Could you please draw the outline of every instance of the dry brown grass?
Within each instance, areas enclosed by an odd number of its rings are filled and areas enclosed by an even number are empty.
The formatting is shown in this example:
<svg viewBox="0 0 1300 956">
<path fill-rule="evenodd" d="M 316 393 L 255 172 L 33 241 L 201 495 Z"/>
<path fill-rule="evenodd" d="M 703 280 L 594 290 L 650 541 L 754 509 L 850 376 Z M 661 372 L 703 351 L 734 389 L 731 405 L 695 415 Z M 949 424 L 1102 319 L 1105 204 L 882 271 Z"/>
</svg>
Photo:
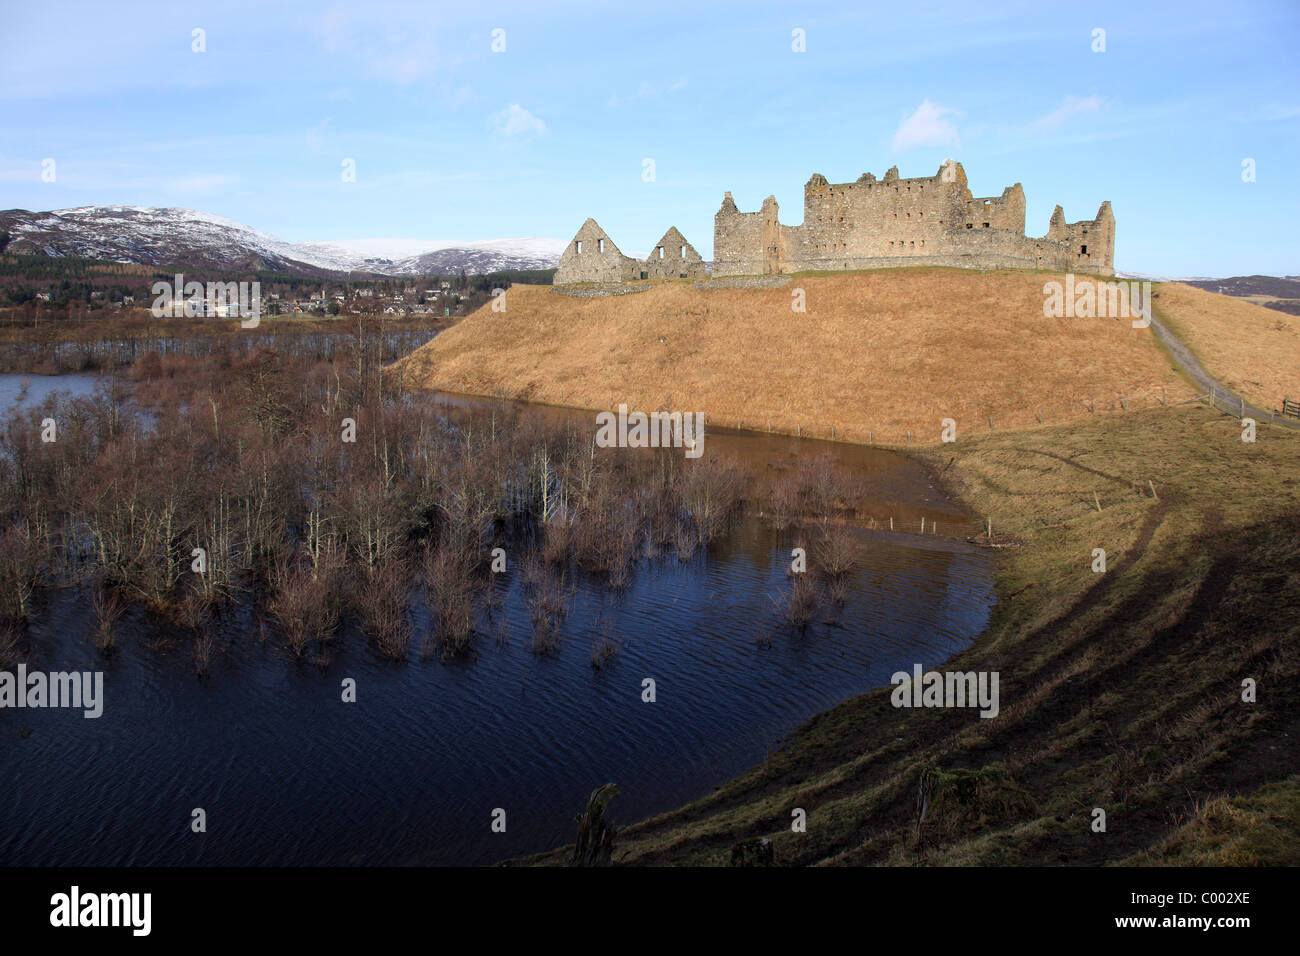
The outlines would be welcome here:
<svg viewBox="0 0 1300 956">
<path fill-rule="evenodd" d="M 1300 398 L 1300 318 L 1235 297 L 1208 292 L 1179 283 L 1165 283 L 1158 288 L 1155 303 L 1157 314 L 1191 349 L 1208 373 L 1249 401 L 1266 410 L 1280 408 L 1283 397 Z"/>
<path fill-rule="evenodd" d="M 1055 319 L 1043 317 L 1043 274 L 900 268 L 875 272 L 795 276 L 785 288 L 702 291 L 685 282 L 668 282 L 643 293 L 599 299 L 574 299 L 538 287 L 510 289 L 504 314 L 482 309 L 396 365 L 409 385 L 480 394 L 506 393 L 533 400 L 603 410 L 623 402 L 645 411 L 662 407 L 705 412 L 710 423 L 815 433 L 858 441 L 903 442 L 937 442 L 942 418 L 955 418 L 960 434 L 987 433 L 991 415 L 997 429 L 1036 425 L 1040 411 L 1048 424 L 1088 417 L 1090 400 L 1098 413 L 1121 413 L 1126 395 L 1133 409 L 1153 406 L 1166 386 L 1171 401 L 1192 396 L 1192 385 L 1173 371 L 1169 356 L 1154 344 L 1151 330 L 1134 330 L 1127 319 Z M 807 314 L 791 312 L 792 289 L 806 292 Z"/>
</svg>

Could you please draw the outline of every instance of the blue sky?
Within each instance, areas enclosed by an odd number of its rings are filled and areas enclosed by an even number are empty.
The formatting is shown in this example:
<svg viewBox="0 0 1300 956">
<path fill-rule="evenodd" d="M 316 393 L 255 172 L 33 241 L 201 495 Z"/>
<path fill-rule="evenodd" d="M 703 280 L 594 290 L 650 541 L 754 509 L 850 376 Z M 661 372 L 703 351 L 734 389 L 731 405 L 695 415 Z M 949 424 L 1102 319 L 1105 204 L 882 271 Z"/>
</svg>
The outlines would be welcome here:
<svg viewBox="0 0 1300 956">
<path fill-rule="evenodd" d="M 1300 274 L 1295 229 L 1300 217 L 1300 3 L 1047 3 L 646 4 L 240 3 L 70 3 L 0 0 L 5 52 L 0 64 L 0 208 L 50 209 L 92 204 L 179 205 L 224 215 L 292 241 L 374 237 L 485 239 L 522 236 L 568 237 L 592 215 L 626 251 L 646 250 L 673 224 L 709 258 L 714 214 L 726 189 L 746 211 L 774 193 L 788 224 L 802 220 L 802 185 L 815 171 L 838 183 L 897 165 L 902 176 L 932 175 L 947 155 L 962 161 L 976 195 L 992 195 L 1019 180 L 1028 197 L 1027 232 L 1042 236 L 1057 202 L 1071 221 L 1092 217 L 1106 198 L 1117 216 L 1117 269 L 1167 275 Z M 55 159 L 55 182 L 40 178 L 45 158 Z M 342 182 L 345 159 L 355 160 L 356 182 Z M 795 29 L 804 30 L 806 52 L 792 51 Z M 1242 182 L 1246 159 L 1255 160 L 1255 182 Z M 194 29 L 203 29 L 206 51 L 194 53 Z M 1096 28 L 1105 30 L 1105 52 L 1093 52 Z M 491 51 L 497 28 L 504 30 L 505 52 Z M 642 180 L 646 158 L 654 160 L 654 182 Z"/>
</svg>

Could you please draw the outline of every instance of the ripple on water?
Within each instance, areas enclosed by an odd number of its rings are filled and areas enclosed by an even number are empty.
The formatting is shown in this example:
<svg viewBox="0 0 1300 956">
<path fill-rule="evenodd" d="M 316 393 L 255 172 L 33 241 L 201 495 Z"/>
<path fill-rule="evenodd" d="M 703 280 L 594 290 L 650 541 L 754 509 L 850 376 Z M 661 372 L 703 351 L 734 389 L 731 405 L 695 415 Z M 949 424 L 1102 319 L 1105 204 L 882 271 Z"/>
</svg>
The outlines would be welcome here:
<svg viewBox="0 0 1300 956">
<path fill-rule="evenodd" d="M 685 563 L 671 555 L 641 562 L 625 591 L 614 593 L 579 575 L 558 654 L 539 658 L 528 650 L 530 623 L 519 579 L 510 572 L 501 610 L 508 642 L 493 639 L 498 623 L 480 619 L 472 659 L 446 663 L 419 657 L 420 611 L 411 659 L 405 666 L 380 661 L 354 632 L 344 635 L 325 670 L 289 662 L 247 613 L 228 623 L 209 678 L 193 677 L 189 644 L 146 624 L 134 609 L 123 621 L 121 653 L 104 664 L 87 641 L 94 620 L 85 595 L 57 596 L 33 627 L 41 669 L 104 669 L 106 713 L 96 721 L 68 711 L 0 710 L 0 864 L 314 864 L 487 863 L 571 841 L 574 817 L 595 785 L 615 780 L 623 791 L 610 812 L 624 824 L 698 798 L 757 763 L 806 719 L 856 694 L 887 684 L 894 671 L 939 664 L 971 641 L 986 624 L 995 595 L 987 556 L 957 541 L 860 532 L 862 558 L 843 608 L 822 604 L 805 634 L 781 626 L 776 605 L 786 594 L 791 541 L 752 516 L 742 519 L 725 539 Z M 893 496 L 875 504 L 964 521 L 952 504 L 934 499 L 915 465 L 896 455 L 830 445 Z M 598 673 L 589 665 L 592 643 L 607 625 L 622 643 L 615 659 Z M 791 444 L 756 435 L 768 456 L 786 455 Z M 357 704 L 340 703 L 343 678 L 357 679 Z M 206 810 L 208 833 L 189 831 L 192 809 Z M 494 808 L 507 810 L 507 833 L 489 830 Z M 642 681 L 656 680 L 657 702 L 641 702 Z"/>
</svg>

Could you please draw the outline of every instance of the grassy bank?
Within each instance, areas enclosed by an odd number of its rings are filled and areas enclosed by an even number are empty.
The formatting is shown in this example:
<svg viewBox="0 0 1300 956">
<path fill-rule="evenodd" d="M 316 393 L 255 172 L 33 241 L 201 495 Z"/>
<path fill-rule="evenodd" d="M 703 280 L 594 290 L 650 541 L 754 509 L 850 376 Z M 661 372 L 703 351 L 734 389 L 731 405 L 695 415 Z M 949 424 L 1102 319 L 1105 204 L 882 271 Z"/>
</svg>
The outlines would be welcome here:
<svg viewBox="0 0 1300 956">
<path fill-rule="evenodd" d="M 778 864 L 1103 864 L 1134 860 L 1187 863 L 1295 863 L 1295 830 L 1300 648 L 1300 437 L 1262 423 L 1257 444 L 1243 444 L 1239 422 L 1198 405 L 1133 411 L 1122 423 L 1092 417 L 1070 425 L 982 435 L 922 451 L 954 492 L 991 521 L 1000 556 L 999 603 L 987 632 L 943 669 L 999 671 L 1001 713 L 982 720 L 973 709 L 894 709 L 887 688 L 857 697 L 807 722 L 771 759 L 698 802 L 629 828 L 616 840 L 615 863 L 726 865 L 734 843 L 770 837 Z M 807 833 L 791 833 L 792 810 L 807 810 Z M 1258 702 L 1242 702 L 1242 679 L 1257 681 Z M 1107 811 L 1106 833 L 1092 832 L 1094 807 Z M 558 863 L 569 858 L 563 850 L 525 862 Z M 1092 571 L 1097 547 L 1106 550 L 1106 572 Z M 920 821 L 921 792 L 929 801 Z"/>
</svg>

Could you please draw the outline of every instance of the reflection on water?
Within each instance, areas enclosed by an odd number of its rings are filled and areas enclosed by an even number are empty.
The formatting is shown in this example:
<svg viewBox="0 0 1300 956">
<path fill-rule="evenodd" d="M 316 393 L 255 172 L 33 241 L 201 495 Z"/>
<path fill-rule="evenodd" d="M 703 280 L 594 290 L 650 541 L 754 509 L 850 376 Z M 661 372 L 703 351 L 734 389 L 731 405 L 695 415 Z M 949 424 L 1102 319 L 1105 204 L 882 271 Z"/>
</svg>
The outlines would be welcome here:
<svg viewBox="0 0 1300 956">
<path fill-rule="evenodd" d="M 54 392 L 66 392 L 74 396 L 88 396 L 93 395 L 98 378 L 92 374 L 34 375 L 0 373 L 0 412 L 15 405 L 26 407 L 38 405 Z"/>
<path fill-rule="evenodd" d="M 892 519 L 895 532 L 920 534 L 922 517 L 925 521 L 925 535 L 964 537 L 979 533 L 981 525 L 939 490 L 924 467 L 908 457 L 887 449 L 818 439 L 723 428 L 713 424 L 705 417 L 705 455 L 721 454 L 741 462 L 749 475 L 752 495 L 762 498 L 773 485 L 811 458 L 829 455 L 833 468 L 860 492 L 854 511 L 860 520 L 886 531 Z M 595 412 L 530 403 L 511 402 L 556 423 L 572 421 L 596 431 Z M 465 406 L 490 406 L 497 400 L 454 393 L 428 393 L 432 399 L 453 409 Z"/>
<path fill-rule="evenodd" d="M 84 594 L 56 596 L 33 624 L 37 669 L 104 669 L 104 717 L 86 721 L 79 711 L 0 710 L 0 862 L 11 864 L 290 864 L 487 863 L 572 841 L 575 815 L 594 786 L 614 780 L 622 791 L 610 814 L 622 825 L 699 797 L 765 758 L 801 722 L 850 696 L 887 684 L 893 671 L 940 664 L 984 628 L 993 600 L 991 567 L 984 554 L 951 537 L 892 536 L 858 529 L 862 556 L 844 607 L 823 600 L 805 633 L 781 625 L 776 605 L 786 592 L 791 539 L 750 513 L 718 544 L 682 563 L 673 555 L 642 559 L 626 590 L 617 593 L 579 575 L 559 653 L 541 658 L 527 650 L 531 625 L 515 568 L 501 577 L 502 604 L 492 616 L 480 615 L 472 658 L 447 664 L 413 655 L 405 666 L 382 662 L 351 632 L 325 671 L 287 661 L 248 610 L 223 623 L 221 646 L 208 679 L 193 677 L 190 648 L 134 610 L 122 624 L 123 650 L 106 664 L 87 640 L 94 621 Z M 891 514 L 909 507 L 964 520 L 897 455 L 832 444 L 839 463 L 886 495 L 867 506 Z M 710 433 L 708 440 L 756 469 L 780 470 L 813 445 L 785 438 Z M 608 630 L 621 644 L 613 662 L 597 672 L 590 664 L 593 641 Z M 191 810 L 207 811 L 208 833 L 190 832 Z M 357 680 L 357 703 L 341 703 L 341 681 Z M 495 807 L 507 810 L 507 833 L 489 829 Z M 642 703 L 642 679 L 656 680 L 657 701 Z M 417 635 L 428 627 L 422 608 L 415 608 Z"/>
</svg>

